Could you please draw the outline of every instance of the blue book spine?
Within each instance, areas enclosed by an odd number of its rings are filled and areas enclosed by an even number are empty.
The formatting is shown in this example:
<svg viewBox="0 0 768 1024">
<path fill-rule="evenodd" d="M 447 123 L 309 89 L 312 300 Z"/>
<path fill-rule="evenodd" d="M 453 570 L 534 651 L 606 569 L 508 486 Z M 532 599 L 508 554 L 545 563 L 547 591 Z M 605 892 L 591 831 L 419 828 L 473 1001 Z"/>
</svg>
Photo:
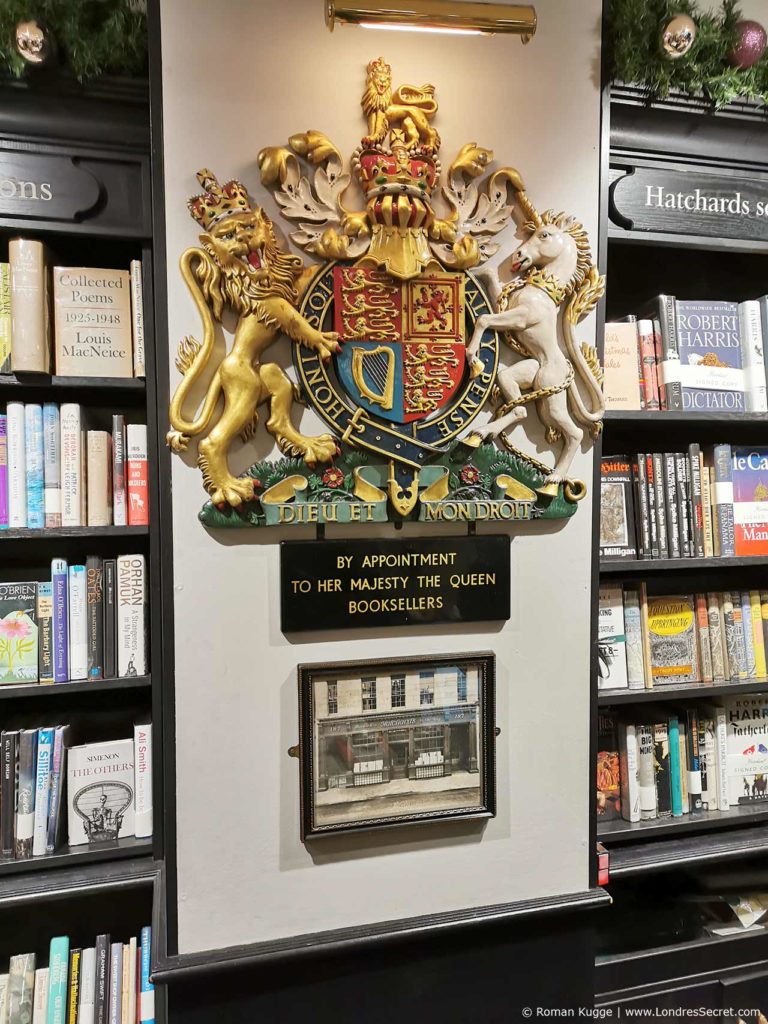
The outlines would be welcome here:
<svg viewBox="0 0 768 1024">
<path fill-rule="evenodd" d="M 49 982 L 47 1016 L 46 1024 L 66 1024 L 66 999 L 68 986 L 69 942 L 69 937 L 56 937 L 51 940 L 49 960 Z"/>
<path fill-rule="evenodd" d="M 44 515 L 46 527 L 55 528 L 61 526 L 60 440 L 61 435 L 59 407 L 54 403 L 46 403 L 43 407 L 44 469 Z"/>
<path fill-rule="evenodd" d="M 682 816 L 683 812 L 682 801 L 682 790 L 679 722 L 677 716 L 670 716 L 668 723 L 670 762 L 671 790 L 671 804 L 672 816 Z"/>
<path fill-rule="evenodd" d="M 42 406 L 36 404 L 25 404 L 26 479 L 27 501 L 27 526 L 31 529 L 41 529 L 45 526 L 44 507 L 44 459 Z"/>
<path fill-rule="evenodd" d="M 140 968 L 140 994 L 139 1019 L 142 1024 L 155 1024 L 154 990 L 154 986 L 150 980 L 151 962 L 151 929 L 148 925 L 141 929 Z"/>
<path fill-rule="evenodd" d="M 714 447 L 713 455 L 714 477 L 714 503 L 717 509 L 718 534 L 720 545 L 720 556 L 735 556 L 735 547 L 733 471 L 731 445 L 723 444 Z"/>
<path fill-rule="evenodd" d="M 39 728 L 36 770 L 34 822 L 34 831 L 32 852 L 33 856 L 45 855 L 46 849 L 47 828 L 50 803 L 50 793 L 51 771 L 55 731 L 52 727 Z"/>
<path fill-rule="evenodd" d="M 63 682 L 69 680 L 68 635 L 68 565 L 63 559 L 54 559 L 52 563 L 53 605 L 53 648 L 54 682 Z"/>
<path fill-rule="evenodd" d="M 724 301 L 676 301 L 678 347 L 683 405 L 683 410 L 700 412 L 715 411 L 746 412 L 746 390 L 742 359 L 742 348 L 738 304 Z"/>
<path fill-rule="evenodd" d="M 50 798 L 46 840 L 46 853 L 54 853 L 58 834 L 58 826 L 61 814 L 61 801 L 63 781 L 62 777 L 64 766 L 65 755 L 64 740 L 67 727 L 58 725 L 55 730 L 51 770 Z"/>
</svg>

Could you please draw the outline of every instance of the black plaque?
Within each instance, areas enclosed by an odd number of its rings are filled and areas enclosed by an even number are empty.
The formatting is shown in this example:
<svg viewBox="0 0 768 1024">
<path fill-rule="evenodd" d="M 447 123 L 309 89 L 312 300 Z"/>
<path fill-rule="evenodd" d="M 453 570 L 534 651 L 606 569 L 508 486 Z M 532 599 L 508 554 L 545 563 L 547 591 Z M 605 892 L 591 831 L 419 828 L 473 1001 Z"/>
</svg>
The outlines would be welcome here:
<svg viewBox="0 0 768 1024">
<path fill-rule="evenodd" d="M 623 227 L 638 231 L 720 237 L 748 240 L 768 240 L 768 178 L 740 176 L 732 172 L 727 175 L 703 172 L 696 169 L 679 170 L 661 165 L 656 167 L 611 167 L 611 219 Z"/>
<path fill-rule="evenodd" d="M 357 540 L 287 541 L 281 542 L 281 629 L 289 632 L 508 619 L 510 615 L 510 538 L 506 535 L 487 536 Z"/>
</svg>

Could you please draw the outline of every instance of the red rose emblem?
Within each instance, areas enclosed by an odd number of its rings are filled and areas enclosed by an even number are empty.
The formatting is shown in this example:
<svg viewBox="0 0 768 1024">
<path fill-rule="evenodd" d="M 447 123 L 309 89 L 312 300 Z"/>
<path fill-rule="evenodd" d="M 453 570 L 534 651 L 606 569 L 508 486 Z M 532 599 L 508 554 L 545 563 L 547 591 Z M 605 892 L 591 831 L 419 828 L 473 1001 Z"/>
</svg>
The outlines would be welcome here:
<svg viewBox="0 0 768 1024">
<path fill-rule="evenodd" d="M 328 487 L 337 489 L 343 487 L 344 483 L 344 474 L 339 468 L 332 467 L 325 470 L 322 477 L 322 483 Z"/>
<path fill-rule="evenodd" d="M 480 480 L 480 474 L 478 469 L 475 466 L 467 465 L 460 470 L 460 477 L 462 482 L 467 485 L 477 484 Z"/>
</svg>

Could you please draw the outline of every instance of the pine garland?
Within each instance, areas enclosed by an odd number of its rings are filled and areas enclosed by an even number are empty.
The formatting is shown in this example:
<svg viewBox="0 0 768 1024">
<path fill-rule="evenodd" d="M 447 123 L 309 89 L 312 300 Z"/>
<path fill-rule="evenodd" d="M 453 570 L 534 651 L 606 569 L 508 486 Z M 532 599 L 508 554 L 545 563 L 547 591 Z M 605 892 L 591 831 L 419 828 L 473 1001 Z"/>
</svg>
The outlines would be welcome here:
<svg viewBox="0 0 768 1024">
<path fill-rule="evenodd" d="M 611 0 L 609 11 L 609 41 L 613 80 L 644 86 L 653 98 L 663 98 L 674 88 L 692 95 L 703 95 L 718 109 L 737 99 L 750 99 L 768 106 L 768 53 L 749 69 L 732 67 L 727 59 L 737 39 L 736 24 L 743 18 L 735 0 L 724 0 L 719 12 L 702 11 L 693 0 Z M 688 14 L 697 24 L 696 38 L 689 53 L 675 60 L 667 59 L 659 48 L 663 26 L 676 14 Z"/>
<path fill-rule="evenodd" d="M 36 20 L 54 36 L 59 64 L 65 66 L 80 82 L 106 73 L 136 75 L 145 72 L 147 60 L 146 16 L 134 0 L 0 0 L 0 63 L 13 77 L 21 77 L 29 67 L 15 48 L 15 28 L 19 21 Z"/>
</svg>

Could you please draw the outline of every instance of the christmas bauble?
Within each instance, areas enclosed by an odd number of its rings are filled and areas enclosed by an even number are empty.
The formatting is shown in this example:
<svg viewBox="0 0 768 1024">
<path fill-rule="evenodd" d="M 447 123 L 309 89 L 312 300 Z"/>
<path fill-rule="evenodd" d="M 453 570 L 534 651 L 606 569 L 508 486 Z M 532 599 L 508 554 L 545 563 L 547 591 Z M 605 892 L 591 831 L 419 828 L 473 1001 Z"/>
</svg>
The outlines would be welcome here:
<svg viewBox="0 0 768 1024">
<path fill-rule="evenodd" d="M 729 62 L 736 67 L 743 69 L 753 66 L 764 54 L 768 40 L 765 29 L 757 22 L 750 20 L 743 20 L 736 24 L 737 41 L 729 55 Z"/>
<path fill-rule="evenodd" d="M 697 29 L 696 24 L 690 16 L 683 14 L 676 14 L 663 27 L 661 39 L 661 51 L 668 60 L 676 60 L 686 55 L 690 50 L 695 40 Z"/>
<path fill-rule="evenodd" d="M 15 42 L 17 51 L 28 64 L 39 66 L 45 64 L 49 59 L 53 51 L 53 43 L 51 35 L 36 20 L 18 21 L 15 31 Z"/>
</svg>

